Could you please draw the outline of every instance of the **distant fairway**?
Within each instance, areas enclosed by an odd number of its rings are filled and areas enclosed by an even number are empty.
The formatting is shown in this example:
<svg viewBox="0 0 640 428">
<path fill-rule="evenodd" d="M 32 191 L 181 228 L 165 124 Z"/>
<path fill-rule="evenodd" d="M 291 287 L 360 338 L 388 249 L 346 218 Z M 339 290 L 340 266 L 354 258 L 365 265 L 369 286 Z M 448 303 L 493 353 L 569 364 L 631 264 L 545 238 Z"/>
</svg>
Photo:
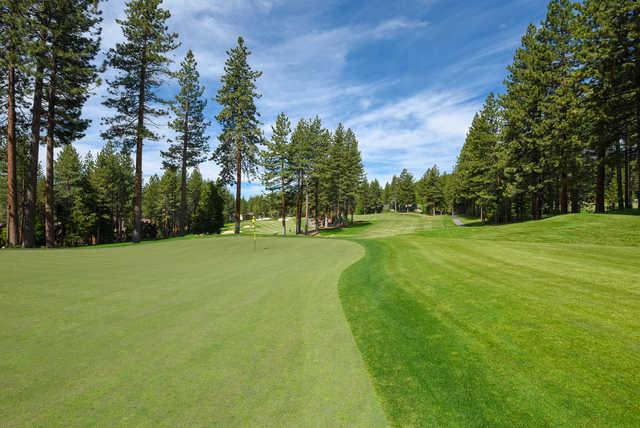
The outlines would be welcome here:
<svg viewBox="0 0 640 428">
<path fill-rule="evenodd" d="M 340 272 L 364 254 L 358 244 L 333 240 L 259 238 L 257 253 L 250 238 L 187 239 L 112 248 L 0 252 L 0 426 L 45 425 L 145 425 L 152 426 L 235 425 L 385 425 L 385 419 L 349 329 L 338 298 L 337 283 Z"/>
<path fill-rule="evenodd" d="M 322 231 L 322 235 L 326 237 L 359 238 L 378 238 L 441 229 L 454 226 L 449 216 L 428 216 L 415 213 L 382 213 L 380 214 L 358 215 L 354 218 L 355 224 L 346 228 Z"/>
<path fill-rule="evenodd" d="M 344 307 L 389 419 L 397 425 L 442 426 L 640 426 L 640 282 L 640 217 L 623 216 L 569 215 L 540 221 L 502 226 L 444 228 L 418 234 L 359 241 L 367 249 L 366 257 L 343 273 L 340 289 Z"/>
</svg>

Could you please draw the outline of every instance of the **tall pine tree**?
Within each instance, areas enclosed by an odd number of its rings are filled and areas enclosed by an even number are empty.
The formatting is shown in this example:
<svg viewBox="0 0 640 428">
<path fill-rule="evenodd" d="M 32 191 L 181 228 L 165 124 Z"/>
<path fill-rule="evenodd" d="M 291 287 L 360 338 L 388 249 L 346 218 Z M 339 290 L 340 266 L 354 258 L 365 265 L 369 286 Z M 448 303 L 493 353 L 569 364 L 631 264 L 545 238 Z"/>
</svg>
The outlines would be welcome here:
<svg viewBox="0 0 640 428">
<path fill-rule="evenodd" d="M 287 194 L 291 180 L 289 136 L 291 132 L 290 121 L 284 113 L 280 113 L 277 118 L 274 126 L 272 126 L 272 137 L 270 141 L 265 141 L 265 149 L 262 153 L 262 163 L 264 171 L 263 176 L 263 183 L 268 191 L 273 192 L 278 192 L 280 197 L 280 213 L 282 225 L 282 235 L 286 236 L 286 206 Z"/>
<path fill-rule="evenodd" d="M 213 153 L 213 158 L 221 167 L 220 177 L 224 185 L 235 185 L 235 223 L 234 234 L 240 234 L 241 198 L 241 185 L 243 172 L 250 177 L 256 175 L 259 158 L 259 146 L 262 141 L 262 134 L 260 129 L 259 114 L 256 109 L 255 100 L 260 97 L 256 87 L 256 81 L 263 73 L 252 69 L 248 62 L 249 51 L 244 42 L 243 38 L 239 36 L 236 46 L 227 52 L 228 57 L 225 62 L 224 73 L 221 79 L 222 83 L 215 100 L 223 107 L 216 117 L 222 128 L 222 133 L 218 136 L 219 144 Z"/>
<path fill-rule="evenodd" d="M 54 225 L 54 147 L 60 145 L 69 144 L 83 136 L 90 122 L 81 117 L 82 107 L 88 98 L 91 85 L 97 81 L 97 70 L 93 61 L 99 49 L 100 42 L 98 25 L 101 19 L 97 0 L 53 0 L 46 3 L 45 13 L 49 16 L 49 35 L 50 41 L 47 70 L 46 144 L 47 148 L 45 190 L 45 234 L 47 247 L 55 246 Z"/>
<path fill-rule="evenodd" d="M 177 34 L 168 31 L 166 24 L 171 12 L 160 7 L 162 0 L 130 0 L 125 7 L 125 19 L 116 21 L 121 27 L 126 40 L 118 44 L 107 52 L 107 64 L 118 72 L 116 77 L 109 81 L 109 97 L 105 100 L 104 105 L 115 110 L 116 114 L 112 117 L 103 119 L 108 128 L 103 134 L 104 139 L 118 143 L 128 152 L 135 147 L 135 187 L 133 243 L 141 241 L 142 175 L 142 157 L 144 140 L 156 140 L 160 137 L 150 129 L 151 118 L 167 114 L 160 106 L 162 101 L 157 93 L 163 78 L 169 74 L 168 66 L 171 59 L 166 55 L 177 47 Z"/>
<path fill-rule="evenodd" d="M 206 105 L 206 100 L 202 98 L 204 87 L 200 85 L 196 59 L 190 49 L 181 64 L 181 68 L 175 75 L 179 84 L 180 90 L 171 106 L 174 117 L 169 123 L 169 127 L 175 131 L 177 138 L 167 151 L 161 152 L 164 168 L 174 168 L 180 170 L 180 198 L 179 229 L 181 234 L 185 233 L 188 222 L 187 201 L 187 168 L 195 167 L 206 159 L 206 155 L 209 150 L 208 137 L 205 133 L 210 123 L 204 119 L 204 109 Z"/>
</svg>

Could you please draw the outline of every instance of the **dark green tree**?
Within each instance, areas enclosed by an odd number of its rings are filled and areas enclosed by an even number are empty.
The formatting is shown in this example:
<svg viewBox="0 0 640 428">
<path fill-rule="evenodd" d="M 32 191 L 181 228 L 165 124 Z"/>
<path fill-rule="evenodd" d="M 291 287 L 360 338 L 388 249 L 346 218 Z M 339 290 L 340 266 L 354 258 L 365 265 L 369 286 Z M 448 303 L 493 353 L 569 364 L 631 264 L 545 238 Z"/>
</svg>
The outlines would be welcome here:
<svg viewBox="0 0 640 428">
<path fill-rule="evenodd" d="M 90 94 L 91 87 L 97 80 L 97 70 L 93 61 L 99 49 L 100 39 L 100 29 L 98 25 L 101 20 L 97 0 L 53 0 L 46 3 L 45 12 L 48 17 L 48 34 L 49 42 L 46 72 L 48 78 L 46 84 L 46 144 L 47 148 L 45 192 L 45 234 L 47 247 L 55 246 L 54 226 L 54 147 L 69 144 L 82 137 L 89 124 L 88 120 L 82 118 L 82 108 Z"/>
<path fill-rule="evenodd" d="M 235 200 L 235 224 L 234 233 L 240 234 L 241 185 L 243 172 L 250 177 L 256 175 L 259 158 L 259 146 L 262 141 L 262 134 L 260 129 L 259 114 L 256 109 L 255 100 L 260 97 L 256 87 L 256 81 L 262 73 L 252 69 L 248 62 L 249 51 L 245 45 L 243 38 L 239 37 L 237 41 L 237 46 L 228 51 L 228 55 L 216 100 L 222 107 L 216 118 L 222 127 L 222 131 L 218 138 L 219 144 L 213 153 L 213 158 L 221 168 L 220 175 L 223 185 L 236 185 Z"/>
<path fill-rule="evenodd" d="M 277 118 L 274 126 L 272 126 L 272 136 L 270 141 L 265 141 L 265 149 L 262 153 L 262 163 L 264 171 L 262 179 L 265 187 L 269 192 L 278 192 L 280 199 L 280 213 L 282 225 L 282 235 L 286 236 L 286 206 L 287 194 L 290 190 L 291 179 L 290 148 L 289 136 L 291 132 L 290 121 L 284 113 L 280 113 Z"/>
<path fill-rule="evenodd" d="M 397 180 L 397 193 L 398 205 L 401 211 L 408 212 L 414 210 L 416 201 L 415 185 L 413 177 L 411 173 L 409 173 L 407 169 L 403 169 Z"/>
<path fill-rule="evenodd" d="M 176 140 L 167 151 L 160 152 L 163 158 L 163 164 L 165 168 L 174 168 L 180 170 L 180 199 L 179 230 L 181 234 L 185 234 L 188 222 L 187 183 L 187 168 L 195 167 L 206 159 L 206 155 L 209 150 L 208 137 L 205 133 L 210 123 L 204 119 L 204 109 L 206 105 L 206 100 L 202 98 L 204 87 L 200 85 L 196 60 L 190 49 L 181 64 L 180 70 L 174 74 L 178 81 L 180 89 L 171 106 L 174 117 L 168 126 L 176 132 Z"/>
<path fill-rule="evenodd" d="M 211 182 L 205 183 L 203 195 L 195 215 L 194 224 L 194 232 L 208 234 L 219 233 L 224 224 L 224 201 L 219 184 Z"/>
<path fill-rule="evenodd" d="M 7 226 L 7 245 L 16 247 L 19 243 L 19 228 L 17 175 L 18 127 L 17 106 L 23 98 L 20 89 L 21 76 L 29 72 L 31 64 L 27 55 L 30 47 L 30 14 L 31 1 L 0 0 L 0 67 L 5 75 L 6 81 L 6 88 L 3 92 L 3 97 L 6 110 L 6 125 L 4 129 L 6 137 L 5 147 L 6 171 L 7 176 L 6 180 L 7 190 L 6 198 Z"/>
<path fill-rule="evenodd" d="M 114 116 L 104 119 L 104 124 L 109 127 L 103 134 L 104 139 L 120 144 L 125 151 L 131 151 L 135 146 L 134 227 L 132 238 L 133 242 L 139 242 L 141 238 L 142 176 L 142 158 L 143 144 L 145 140 L 156 140 L 160 138 L 151 129 L 151 118 L 167 114 L 161 107 L 163 103 L 157 92 L 162 82 L 162 78 L 169 75 L 168 66 L 172 60 L 166 55 L 177 47 L 177 34 L 168 31 L 166 23 L 170 16 L 169 11 L 161 8 L 161 0 L 130 0 L 125 7 L 125 19 L 115 21 L 121 26 L 125 41 L 118 44 L 107 52 L 107 64 L 118 72 L 116 77 L 109 81 L 109 97 L 104 101 L 104 105 L 116 111 Z"/>
</svg>

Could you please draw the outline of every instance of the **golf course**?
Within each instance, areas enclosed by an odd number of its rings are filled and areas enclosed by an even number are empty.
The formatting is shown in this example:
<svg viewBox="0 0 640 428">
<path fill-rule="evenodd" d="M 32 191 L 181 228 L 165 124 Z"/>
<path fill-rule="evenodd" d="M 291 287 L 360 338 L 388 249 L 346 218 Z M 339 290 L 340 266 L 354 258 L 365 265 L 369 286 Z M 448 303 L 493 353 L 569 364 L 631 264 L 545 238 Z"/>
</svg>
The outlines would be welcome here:
<svg viewBox="0 0 640 428">
<path fill-rule="evenodd" d="M 640 216 L 579 214 L 501 226 L 455 226 L 450 217 L 386 213 L 356 217 L 354 226 L 311 237 L 236 236 L 190 237 L 141 244 L 54 250 L 8 251 L 1 253 L 0 316 L 0 421 L 7 426 L 167 425 L 476 426 L 550 425 L 637 426 L 640 422 L 640 408 L 636 398 L 640 390 L 640 286 Z"/>
</svg>

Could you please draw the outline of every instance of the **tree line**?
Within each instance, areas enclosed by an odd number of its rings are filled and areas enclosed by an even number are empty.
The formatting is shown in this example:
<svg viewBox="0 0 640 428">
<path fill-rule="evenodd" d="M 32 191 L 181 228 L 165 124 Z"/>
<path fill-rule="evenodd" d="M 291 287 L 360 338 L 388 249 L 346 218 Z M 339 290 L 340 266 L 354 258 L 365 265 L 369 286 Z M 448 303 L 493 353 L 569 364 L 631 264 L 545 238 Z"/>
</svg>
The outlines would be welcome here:
<svg viewBox="0 0 640 428">
<path fill-rule="evenodd" d="M 441 173 L 438 167 L 434 165 L 426 170 L 422 176 L 416 180 L 413 175 L 407 169 L 403 169 L 399 175 L 394 175 L 381 191 L 379 198 L 373 199 L 370 195 L 366 200 L 377 200 L 379 209 L 372 212 L 382 212 L 383 208 L 398 212 L 408 212 L 419 211 L 426 214 L 433 215 L 448 213 L 452 212 L 455 198 L 455 176 L 450 173 Z M 374 189 L 380 185 L 376 182 L 369 185 L 369 189 Z"/>
<path fill-rule="evenodd" d="M 166 26 L 171 13 L 162 7 L 161 0 L 129 0 L 125 5 L 124 18 L 117 20 L 125 39 L 106 52 L 104 64 L 95 62 L 100 49 L 101 17 L 98 0 L 0 0 L 0 177 L 1 181 L 0 201 L 6 208 L 0 212 L 0 221 L 8 246 L 69 245 L 143 239 L 193 232 L 218 232 L 230 210 L 235 221 L 234 233 L 240 233 L 242 179 L 264 177 L 265 183 L 271 183 L 279 173 L 284 210 L 294 204 L 298 232 L 302 232 L 301 218 L 312 212 L 316 224 L 344 223 L 349 213 L 354 214 L 356 193 L 363 171 L 355 134 L 341 125 L 332 133 L 322 127 L 319 118 L 300 121 L 291 133 L 278 117 L 271 141 L 264 138 L 255 101 L 260 97 L 256 83 L 262 72 L 253 70 L 248 61 L 250 52 L 241 36 L 227 54 L 220 87 L 214 100 L 221 107 L 215 118 L 221 129 L 216 147 L 211 151 L 207 129 L 205 88 L 201 85 L 196 58 L 189 49 L 176 72 L 171 70 L 170 53 L 179 47 L 178 35 Z M 102 79 L 105 69 L 110 71 L 106 80 L 108 94 L 102 103 L 112 114 L 102 119 L 104 148 L 96 155 L 81 160 L 71 144 L 83 137 L 91 121 L 82 116 L 82 108 Z M 143 183 L 143 144 L 164 138 L 156 132 L 158 121 L 168 116 L 168 125 L 176 136 L 162 154 L 164 173 Z M 216 160 L 222 172 L 215 183 L 202 180 L 197 165 L 208 159 Z M 163 100 L 158 92 L 170 78 L 178 84 L 178 92 L 172 100 Z M 39 148 L 42 143 L 46 146 L 45 172 L 40 171 Z M 225 187 L 235 185 L 235 202 Z M 273 160 L 282 155 L 282 165 L 278 170 Z M 56 159 L 54 149 L 63 148 Z"/>
<path fill-rule="evenodd" d="M 293 130 L 287 115 L 280 113 L 272 130 L 272 139 L 266 143 L 266 148 L 262 153 L 262 164 L 264 168 L 262 179 L 266 190 L 279 196 L 279 215 L 282 225 L 282 233 L 286 235 L 286 216 L 291 209 L 295 214 L 295 233 L 309 233 L 311 225 L 316 232 L 323 226 L 341 226 L 353 221 L 356 209 L 357 191 L 364 178 L 364 170 L 356 136 L 351 129 L 347 129 L 341 124 L 332 132 L 322 126 L 321 118 L 300 119 Z M 303 216 L 305 219 L 303 232 L 302 223 Z"/>
<path fill-rule="evenodd" d="M 600 214 L 609 209 L 628 209 L 633 207 L 633 192 L 640 198 L 640 2 L 629 0 L 598 1 L 591 0 L 575 3 L 568 0 L 551 0 L 545 19 L 537 26 L 529 26 L 508 70 L 504 94 L 488 96 L 481 111 L 475 115 L 455 167 L 455 209 L 496 222 L 541 218 L 545 215 L 579 212 L 586 207 Z"/>
</svg>

